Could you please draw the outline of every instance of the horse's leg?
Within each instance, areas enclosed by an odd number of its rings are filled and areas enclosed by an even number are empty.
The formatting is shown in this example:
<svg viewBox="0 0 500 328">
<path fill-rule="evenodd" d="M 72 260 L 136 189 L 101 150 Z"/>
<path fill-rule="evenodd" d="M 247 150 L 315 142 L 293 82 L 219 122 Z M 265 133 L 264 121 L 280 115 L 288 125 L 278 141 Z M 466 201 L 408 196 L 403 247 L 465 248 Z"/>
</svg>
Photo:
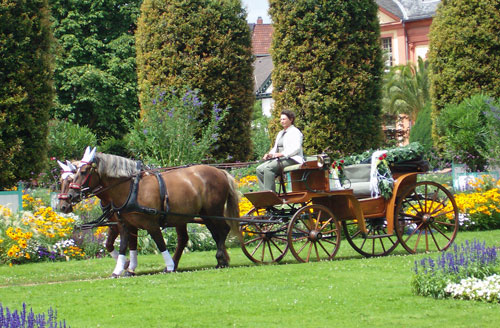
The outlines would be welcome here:
<svg viewBox="0 0 500 328">
<path fill-rule="evenodd" d="M 164 272 L 172 272 L 175 270 L 175 266 L 174 262 L 167 249 L 165 241 L 161 232 L 160 228 L 156 228 L 158 229 L 150 230 L 148 231 L 150 235 L 156 244 L 158 249 L 160 251 L 165 262 L 165 266 Z"/>
<path fill-rule="evenodd" d="M 138 263 L 137 258 L 137 247 L 138 229 L 135 227 L 130 226 L 128 230 L 129 239 L 128 243 L 129 249 L 130 262 L 127 269 L 127 275 L 135 275 L 135 270 L 137 266 Z"/>
<path fill-rule="evenodd" d="M 173 270 L 177 270 L 180 259 L 186 246 L 188 242 L 189 238 L 187 231 L 187 224 L 185 224 L 180 226 L 176 226 L 177 240 L 177 245 L 173 258 L 173 260 L 175 264 L 175 269 Z"/>
<path fill-rule="evenodd" d="M 125 269 L 126 259 L 126 252 L 128 245 L 129 234 L 129 230 L 126 224 L 122 224 L 121 226 L 120 233 L 120 246 L 119 253 L 116 265 L 114 270 L 112 274 L 112 277 L 118 277 L 122 274 Z"/>
<path fill-rule="evenodd" d="M 110 225 L 109 228 L 107 238 L 105 243 L 105 247 L 108 252 L 109 252 L 112 258 L 116 261 L 118 258 L 118 253 L 115 249 L 114 247 L 114 243 L 116 239 L 119 234 L 119 231 L 117 225 Z"/>
<path fill-rule="evenodd" d="M 225 242 L 228 234 L 229 234 L 230 228 L 225 222 L 207 222 L 206 225 L 211 233 L 213 238 L 216 243 L 217 247 L 216 258 L 218 263 L 216 268 L 221 268 L 229 266 L 230 258 L 228 254 L 225 246 Z"/>
</svg>

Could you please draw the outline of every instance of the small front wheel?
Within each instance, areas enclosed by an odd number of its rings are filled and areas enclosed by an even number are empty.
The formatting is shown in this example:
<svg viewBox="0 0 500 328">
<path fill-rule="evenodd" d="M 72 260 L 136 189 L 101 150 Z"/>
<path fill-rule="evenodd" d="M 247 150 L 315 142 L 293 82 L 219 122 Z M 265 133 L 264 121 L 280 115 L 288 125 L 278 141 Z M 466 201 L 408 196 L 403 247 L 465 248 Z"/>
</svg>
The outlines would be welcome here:
<svg viewBox="0 0 500 328">
<path fill-rule="evenodd" d="M 258 223 L 246 222 L 240 224 L 240 231 L 243 236 L 242 251 L 253 263 L 266 264 L 278 262 L 284 257 L 288 250 L 288 245 L 286 237 L 286 231 L 287 227 L 286 223 L 278 222 L 274 216 L 265 209 L 261 208 L 253 208 L 242 218 L 249 219 L 253 218 L 261 220 L 269 220 L 269 223 Z"/>
<path fill-rule="evenodd" d="M 340 231 L 340 225 L 338 221 L 326 206 L 313 204 L 303 207 L 296 212 L 292 218 L 288 226 L 288 243 L 290 250 L 294 256 L 299 262 L 303 262 L 327 260 L 333 259 L 339 249 L 341 236 Z"/>
</svg>

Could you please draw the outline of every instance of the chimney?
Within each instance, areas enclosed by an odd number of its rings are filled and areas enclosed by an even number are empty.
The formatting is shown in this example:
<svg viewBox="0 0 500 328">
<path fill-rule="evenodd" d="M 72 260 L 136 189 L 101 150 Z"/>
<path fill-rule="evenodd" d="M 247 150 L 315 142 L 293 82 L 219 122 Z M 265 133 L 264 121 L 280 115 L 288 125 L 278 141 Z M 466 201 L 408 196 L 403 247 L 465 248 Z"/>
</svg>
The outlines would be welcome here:
<svg viewBox="0 0 500 328">
<path fill-rule="evenodd" d="M 263 20 L 262 17 L 259 16 L 257 19 L 257 24 L 263 24 Z"/>
</svg>

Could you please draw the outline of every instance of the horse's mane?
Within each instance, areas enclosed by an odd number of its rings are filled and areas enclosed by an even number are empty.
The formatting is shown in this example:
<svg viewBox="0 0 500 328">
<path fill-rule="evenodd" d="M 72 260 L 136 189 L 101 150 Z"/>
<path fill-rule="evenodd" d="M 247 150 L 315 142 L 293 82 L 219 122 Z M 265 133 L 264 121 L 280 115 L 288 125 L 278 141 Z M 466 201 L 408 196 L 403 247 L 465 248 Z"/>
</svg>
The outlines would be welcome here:
<svg viewBox="0 0 500 328">
<path fill-rule="evenodd" d="M 141 171 L 137 168 L 137 162 L 133 160 L 118 156 L 114 155 L 101 153 L 96 153 L 96 160 L 98 167 L 97 169 L 100 175 L 115 178 L 131 177 L 133 175 Z"/>
</svg>

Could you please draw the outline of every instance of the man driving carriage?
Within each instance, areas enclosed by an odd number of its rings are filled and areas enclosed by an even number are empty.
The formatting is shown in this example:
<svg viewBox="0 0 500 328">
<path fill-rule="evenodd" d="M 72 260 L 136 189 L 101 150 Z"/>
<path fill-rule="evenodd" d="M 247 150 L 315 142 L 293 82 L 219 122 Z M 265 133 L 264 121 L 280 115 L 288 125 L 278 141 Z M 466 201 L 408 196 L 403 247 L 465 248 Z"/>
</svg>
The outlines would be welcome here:
<svg viewBox="0 0 500 328">
<path fill-rule="evenodd" d="M 283 128 L 277 135 L 274 145 L 268 153 L 263 156 L 263 160 L 267 160 L 256 168 L 256 169 L 260 190 L 270 190 L 275 191 L 275 179 L 282 171 L 285 167 L 297 164 L 300 164 L 304 162 L 302 145 L 303 135 L 300 130 L 293 125 L 295 120 L 295 113 L 289 110 L 281 110 L 280 123 Z"/>
</svg>

